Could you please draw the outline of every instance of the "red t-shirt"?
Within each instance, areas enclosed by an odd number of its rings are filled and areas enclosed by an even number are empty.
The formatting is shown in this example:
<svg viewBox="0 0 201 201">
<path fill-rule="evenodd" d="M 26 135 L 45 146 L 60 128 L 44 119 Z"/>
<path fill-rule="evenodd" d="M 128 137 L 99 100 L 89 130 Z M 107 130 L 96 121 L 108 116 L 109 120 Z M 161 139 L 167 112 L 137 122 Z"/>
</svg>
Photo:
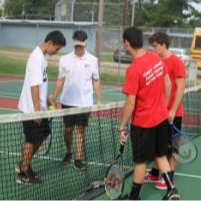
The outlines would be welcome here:
<svg viewBox="0 0 201 201">
<path fill-rule="evenodd" d="M 172 54 L 171 56 L 163 60 L 165 64 L 167 72 L 168 73 L 171 80 L 172 87 L 171 92 L 170 101 L 168 107 L 168 109 L 172 109 L 171 108 L 173 104 L 175 99 L 176 89 L 176 79 L 179 78 L 185 78 L 186 76 L 186 72 L 184 64 L 178 57 Z M 181 103 L 178 108 L 176 112 L 175 116 L 180 117 L 184 116 L 183 115 L 183 104 Z"/>
<path fill-rule="evenodd" d="M 126 75 L 125 82 L 123 86 L 122 93 L 126 94 L 135 95 L 136 97 L 136 101 L 134 110 L 133 110 L 131 122 L 133 125 L 148 128 L 154 127 L 168 118 L 168 114 L 167 105 L 165 101 L 164 92 L 164 77 L 166 73 L 163 63 L 160 57 L 156 54 L 152 52 L 148 51 L 143 56 L 138 58 L 134 59 L 132 63 L 127 70 Z"/>
</svg>

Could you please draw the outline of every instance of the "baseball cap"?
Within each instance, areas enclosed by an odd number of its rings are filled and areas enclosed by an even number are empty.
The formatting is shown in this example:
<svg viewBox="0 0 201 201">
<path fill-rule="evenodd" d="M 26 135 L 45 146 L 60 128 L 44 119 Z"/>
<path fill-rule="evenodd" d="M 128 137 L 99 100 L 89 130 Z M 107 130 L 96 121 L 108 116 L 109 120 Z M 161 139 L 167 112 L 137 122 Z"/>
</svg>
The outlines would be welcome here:
<svg viewBox="0 0 201 201">
<path fill-rule="evenodd" d="M 86 42 L 87 43 L 85 39 L 85 41 L 73 40 L 73 45 L 76 46 L 86 46 Z"/>
</svg>

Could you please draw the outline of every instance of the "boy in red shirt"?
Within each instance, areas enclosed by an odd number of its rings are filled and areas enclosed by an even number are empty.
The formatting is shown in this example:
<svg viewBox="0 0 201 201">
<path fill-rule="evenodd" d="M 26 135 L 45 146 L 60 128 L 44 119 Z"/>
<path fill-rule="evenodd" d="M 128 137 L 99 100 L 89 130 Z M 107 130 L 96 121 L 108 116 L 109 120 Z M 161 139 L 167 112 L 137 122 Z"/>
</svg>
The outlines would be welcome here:
<svg viewBox="0 0 201 201">
<path fill-rule="evenodd" d="M 119 128 L 119 140 L 121 144 L 127 140 L 127 136 L 125 134 L 125 127 L 131 116 L 131 138 L 133 153 L 133 158 L 135 165 L 133 176 L 133 185 L 128 199 L 135 200 L 139 199 L 142 184 L 144 180 L 146 172 L 147 162 L 156 160 L 163 177 L 168 187 L 167 194 L 162 198 L 166 200 L 173 199 L 179 199 L 178 191 L 172 181 L 172 176 L 170 166 L 166 156 L 167 154 L 167 150 L 169 137 L 168 128 L 168 117 L 167 102 L 166 98 L 170 92 L 171 88 L 169 77 L 166 72 L 161 58 L 153 52 L 147 51 L 143 48 L 143 42 L 142 31 L 134 27 L 130 27 L 123 33 L 124 47 L 127 53 L 131 54 L 133 61 L 127 70 L 125 81 L 122 91 L 126 96 L 121 122 Z M 164 94 L 164 88 L 165 90 L 165 97 Z"/>
<path fill-rule="evenodd" d="M 171 85 L 172 87 L 170 99 L 168 106 L 169 114 L 169 122 L 173 122 L 176 127 L 180 130 L 181 130 L 183 112 L 183 108 L 182 99 L 184 94 L 185 86 L 185 79 L 186 73 L 184 64 L 178 57 L 173 54 L 168 50 L 170 43 L 170 42 L 169 38 L 167 34 L 163 32 L 156 32 L 149 40 L 149 41 L 155 52 L 162 58 L 164 63 L 166 67 L 167 73 L 168 73 L 171 80 Z M 162 178 L 160 181 L 159 172 L 157 165 L 154 162 L 152 170 L 148 173 L 146 175 L 145 180 L 150 182 L 156 182 L 156 188 L 163 190 L 167 188 L 166 184 Z M 171 144 L 170 142 L 170 147 L 168 155 L 169 156 L 169 160 L 171 167 L 172 173 L 174 176 L 174 171 L 176 167 L 176 162 L 172 156 L 171 149 Z"/>
</svg>

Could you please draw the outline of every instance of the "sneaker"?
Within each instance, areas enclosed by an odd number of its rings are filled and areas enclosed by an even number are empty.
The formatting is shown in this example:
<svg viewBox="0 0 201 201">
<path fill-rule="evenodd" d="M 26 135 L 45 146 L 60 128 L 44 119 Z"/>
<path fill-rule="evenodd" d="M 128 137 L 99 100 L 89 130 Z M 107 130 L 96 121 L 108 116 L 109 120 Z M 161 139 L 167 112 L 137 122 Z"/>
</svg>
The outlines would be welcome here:
<svg viewBox="0 0 201 201">
<path fill-rule="evenodd" d="M 163 198 L 163 200 L 179 200 L 180 199 L 180 195 L 178 194 L 178 190 L 175 188 L 171 189 Z"/>
<path fill-rule="evenodd" d="M 20 184 L 37 184 L 41 183 L 41 181 L 39 177 L 38 178 L 34 177 L 33 176 L 29 171 L 25 172 L 21 172 L 18 174 L 18 178 L 17 178 L 16 182 Z"/>
<path fill-rule="evenodd" d="M 63 159 L 62 162 L 66 163 L 70 163 L 70 162 L 72 158 L 72 153 L 67 153 Z"/>
<path fill-rule="evenodd" d="M 133 200 L 129 198 L 131 197 L 127 194 L 123 195 L 125 196 L 120 197 L 119 201 L 120 200 Z M 140 196 L 137 200 L 141 200 Z"/>
<path fill-rule="evenodd" d="M 19 175 L 21 167 L 21 162 L 19 163 L 15 166 L 15 170 L 17 174 L 18 173 Z"/>
<path fill-rule="evenodd" d="M 85 170 L 86 169 L 86 165 L 81 161 L 83 160 L 75 160 L 74 165 L 75 168 L 79 170 Z"/>
<path fill-rule="evenodd" d="M 37 178 L 39 178 L 39 175 L 36 171 L 35 173 L 31 167 L 29 167 L 29 174 L 33 175 L 32 176 L 32 177 Z M 20 169 L 21 165 L 21 161 L 20 163 L 16 165 L 15 169 L 16 173 L 20 174 L 21 170 L 20 171 L 21 167 Z"/>
<path fill-rule="evenodd" d="M 167 185 L 164 180 L 165 179 L 161 179 L 160 181 L 155 184 L 155 187 L 160 190 L 167 190 Z"/>
<path fill-rule="evenodd" d="M 156 183 L 160 181 L 160 177 L 159 176 L 155 176 L 153 175 L 149 172 L 147 172 L 145 178 L 145 180 L 143 181 L 151 183 Z"/>
</svg>

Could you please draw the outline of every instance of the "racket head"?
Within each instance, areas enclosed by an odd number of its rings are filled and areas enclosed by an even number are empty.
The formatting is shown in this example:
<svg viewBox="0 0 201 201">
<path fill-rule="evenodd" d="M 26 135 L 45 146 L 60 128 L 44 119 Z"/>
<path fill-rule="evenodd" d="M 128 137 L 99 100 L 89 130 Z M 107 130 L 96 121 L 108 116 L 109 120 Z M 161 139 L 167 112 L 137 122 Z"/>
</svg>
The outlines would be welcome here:
<svg viewBox="0 0 201 201">
<path fill-rule="evenodd" d="M 198 153 L 197 149 L 195 145 L 188 137 L 183 134 L 182 134 L 174 137 L 172 142 L 173 150 L 173 156 L 178 162 L 183 164 L 187 164 L 191 163 L 196 160 Z M 175 150 L 177 151 L 174 151 Z"/>
<path fill-rule="evenodd" d="M 105 190 L 106 194 L 110 199 L 115 200 L 119 199 L 123 193 L 124 187 L 124 178 L 125 178 L 124 174 L 122 170 L 122 167 L 116 163 L 114 163 L 108 168 L 104 182 L 105 184 Z"/>
<path fill-rule="evenodd" d="M 195 145 L 192 141 L 192 139 L 185 134 L 183 132 L 176 128 L 177 127 L 173 124 L 171 125 L 172 135 L 172 147 L 173 151 L 172 154 L 175 159 L 176 160 L 180 163 L 184 164 L 191 163 L 197 158 L 198 153 L 197 149 Z"/>
</svg>

